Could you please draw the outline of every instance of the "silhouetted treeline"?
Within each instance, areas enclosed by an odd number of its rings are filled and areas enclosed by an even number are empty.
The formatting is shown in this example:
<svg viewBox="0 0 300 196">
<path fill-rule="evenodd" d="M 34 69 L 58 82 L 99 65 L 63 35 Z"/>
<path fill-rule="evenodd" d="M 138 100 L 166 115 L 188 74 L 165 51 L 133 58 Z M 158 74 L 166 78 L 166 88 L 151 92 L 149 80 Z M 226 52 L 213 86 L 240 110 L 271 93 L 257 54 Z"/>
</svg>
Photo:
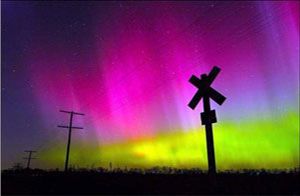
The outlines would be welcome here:
<svg viewBox="0 0 300 196">
<path fill-rule="evenodd" d="M 300 182 L 299 173 L 299 169 L 287 170 L 252 170 L 226 171 L 218 172 L 216 176 L 216 184 L 212 185 L 207 172 L 199 169 L 182 169 L 167 167 L 156 167 L 149 169 L 142 169 L 138 168 L 124 169 L 117 168 L 113 169 L 97 168 L 89 169 L 81 168 L 75 169 L 71 167 L 69 172 L 64 172 L 57 169 L 48 170 L 16 168 L 2 171 L 2 194 L 97 194 L 281 194 L 300 194 L 299 187 Z"/>
<path fill-rule="evenodd" d="M 82 168 L 71 165 L 68 171 L 70 172 L 83 173 L 81 172 L 102 173 L 130 173 L 149 174 L 153 174 L 157 173 L 164 174 L 203 174 L 208 172 L 206 170 L 202 170 L 198 168 L 192 168 L 186 169 L 178 168 L 163 166 L 162 167 L 158 166 L 150 168 L 116 168 L 110 169 L 101 167 L 93 168 Z M 294 168 L 292 169 L 284 169 L 286 170 L 278 169 L 261 169 L 257 170 L 251 169 L 229 170 L 218 171 L 218 173 L 234 173 L 236 174 L 241 173 L 245 173 L 253 175 L 262 175 L 266 173 L 271 174 L 295 173 L 300 173 L 300 168 Z M 30 174 L 34 174 L 36 175 L 40 173 L 43 174 L 47 173 L 64 172 L 58 168 L 45 170 L 36 168 L 34 169 L 29 169 L 25 168 L 20 165 L 16 165 L 9 169 L 2 170 L 2 174 L 13 174 L 15 173 L 19 174 L 23 173 Z"/>
</svg>

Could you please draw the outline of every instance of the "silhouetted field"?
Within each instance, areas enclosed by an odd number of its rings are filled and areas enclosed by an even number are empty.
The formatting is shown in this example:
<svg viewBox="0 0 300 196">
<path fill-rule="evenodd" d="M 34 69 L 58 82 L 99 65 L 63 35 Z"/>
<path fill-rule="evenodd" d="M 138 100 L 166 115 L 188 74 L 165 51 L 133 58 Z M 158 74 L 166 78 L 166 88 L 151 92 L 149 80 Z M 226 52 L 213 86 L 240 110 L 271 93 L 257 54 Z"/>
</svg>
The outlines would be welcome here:
<svg viewBox="0 0 300 196">
<path fill-rule="evenodd" d="M 281 194 L 289 194 L 300 195 L 299 187 L 300 183 L 299 170 L 282 171 L 246 170 L 237 172 L 231 171 L 223 172 L 219 172 L 216 177 L 216 185 L 212 184 L 207 173 L 200 170 L 184 170 L 163 168 L 165 169 L 157 169 L 143 170 L 139 169 L 123 170 L 118 169 L 111 171 L 103 169 L 88 170 L 84 169 L 71 171 L 67 173 L 61 171 L 29 170 L 2 170 L 2 194 L 68 194 L 72 195 L 89 194 Z"/>
</svg>

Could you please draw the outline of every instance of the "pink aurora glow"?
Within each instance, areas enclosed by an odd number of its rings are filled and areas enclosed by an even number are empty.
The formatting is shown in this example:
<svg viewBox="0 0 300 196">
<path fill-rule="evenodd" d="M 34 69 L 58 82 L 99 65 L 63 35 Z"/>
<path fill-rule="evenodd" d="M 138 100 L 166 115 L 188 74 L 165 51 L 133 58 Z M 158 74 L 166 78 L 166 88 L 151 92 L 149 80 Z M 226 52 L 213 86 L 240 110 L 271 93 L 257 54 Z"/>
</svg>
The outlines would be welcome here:
<svg viewBox="0 0 300 196">
<path fill-rule="evenodd" d="M 151 5 L 142 10 L 137 5 L 121 11 L 116 7 L 105 8 L 110 12 L 106 19 L 97 16 L 96 7 L 93 13 L 92 30 L 89 35 L 84 35 L 78 45 L 86 43 L 85 36 L 90 40 L 90 50 L 74 53 L 66 42 L 60 42 L 55 38 L 36 38 L 27 57 L 28 61 L 28 70 L 35 85 L 33 89 L 45 124 L 52 124 L 53 128 L 59 123 L 65 123 L 67 119 L 64 114 L 58 113 L 59 109 L 73 110 L 85 113 L 85 117 L 76 118 L 75 124 L 84 126 L 97 140 L 108 141 L 131 138 L 150 137 L 159 132 L 178 130 L 185 131 L 200 126 L 198 116 L 186 106 L 196 89 L 187 82 L 191 75 L 209 71 L 214 64 L 220 66 L 223 70 L 213 86 L 229 98 L 226 104 L 219 109 L 219 117 L 229 120 L 238 120 L 238 118 L 247 118 L 258 112 L 266 116 L 273 115 L 275 104 L 280 106 L 280 112 L 284 112 L 287 103 L 294 104 L 296 100 L 299 55 L 299 23 L 297 3 L 293 2 L 277 4 L 257 2 L 254 8 L 241 8 L 232 13 L 224 11 L 226 6 L 204 8 L 193 5 L 177 6 L 170 3 L 163 3 L 159 6 Z M 291 78 L 284 81 L 280 78 Z M 285 90 L 284 97 L 281 90 Z M 239 113 L 238 117 L 234 114 Z"/>
</svg>

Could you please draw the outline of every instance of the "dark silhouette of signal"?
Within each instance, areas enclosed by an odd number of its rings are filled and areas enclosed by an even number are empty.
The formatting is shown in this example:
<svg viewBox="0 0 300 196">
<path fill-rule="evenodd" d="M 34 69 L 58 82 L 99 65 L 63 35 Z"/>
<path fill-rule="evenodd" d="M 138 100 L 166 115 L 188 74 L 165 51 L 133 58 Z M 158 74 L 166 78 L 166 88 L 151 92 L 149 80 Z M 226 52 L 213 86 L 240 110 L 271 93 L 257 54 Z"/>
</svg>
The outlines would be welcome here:
<svg viewBox="0 0 300 196">
<path fill-rule="evenodd" d="M 216 114 L 215 110 L 211 110 L 210 105 L 210 98 L 220 105 L 224 103 L 226 97 L 225 97 L 210 86 L 215 79 L 219 73 L 221 69 L 215 66 L 208 75 L 204 74 L 201 75 L 201 79 L 193 75 L 188 81 L 198 88 L 198 90 L 188 105 L 192 109 L 194 109 L 203 97 L 203 102 L 204 112 L 201 113 L 201 119 L 202 125 L 205 125 L 206 131 L 206 143 L 207 147 L 208 165 L 208 170 L 210 174 L 215 174 L 216 172 L 215 156 L 214 151 L 213 137 L 212 124 L 217 122 Z"/>
</svg>

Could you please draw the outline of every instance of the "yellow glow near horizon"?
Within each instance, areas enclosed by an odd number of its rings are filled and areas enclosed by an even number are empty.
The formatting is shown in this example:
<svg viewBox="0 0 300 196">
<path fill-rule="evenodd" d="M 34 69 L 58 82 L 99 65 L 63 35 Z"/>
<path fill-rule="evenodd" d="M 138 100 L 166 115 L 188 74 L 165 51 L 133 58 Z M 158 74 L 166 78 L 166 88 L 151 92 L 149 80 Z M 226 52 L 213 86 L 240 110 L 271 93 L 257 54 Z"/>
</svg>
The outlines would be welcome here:
<svg viewBox="0 0 300 196">
<path fill-rule="evenodd" d="M 221 170 L 232 169 L 259 169 L 263 168 L 270 169 L 286 169 L 299 167 L 299 120 L 297 114 L 290 114 L 276 121 L 268 121 L 258 120 L 251 122 L 233 123 L 227 122 L 214 124 L 214 139 L 217 169 Z M 89 143 L 76 143 L 72 144 L 70 164 L 80 167 L 89 167 L 92 165 L 95 167 L 108 167 L 110 161 L 114 167 L 128 168 L 133 167 L 145 168 L 157 166 L 167 166 L 181 168 L 196 168 L 206 169 L 207 165 L 206 144 L 204 126 L 196 130 L 189 130 L 184 132 L 179 130 L 158 135 L 152 138 L 142 139 L 135 141 L 130 141 L 101 146 L 101 145 Z M 45 167 L 58 167 L 62 168 L 65 156 L 65 146 L 60 144 L 44 153 Z"/>
</svg>

